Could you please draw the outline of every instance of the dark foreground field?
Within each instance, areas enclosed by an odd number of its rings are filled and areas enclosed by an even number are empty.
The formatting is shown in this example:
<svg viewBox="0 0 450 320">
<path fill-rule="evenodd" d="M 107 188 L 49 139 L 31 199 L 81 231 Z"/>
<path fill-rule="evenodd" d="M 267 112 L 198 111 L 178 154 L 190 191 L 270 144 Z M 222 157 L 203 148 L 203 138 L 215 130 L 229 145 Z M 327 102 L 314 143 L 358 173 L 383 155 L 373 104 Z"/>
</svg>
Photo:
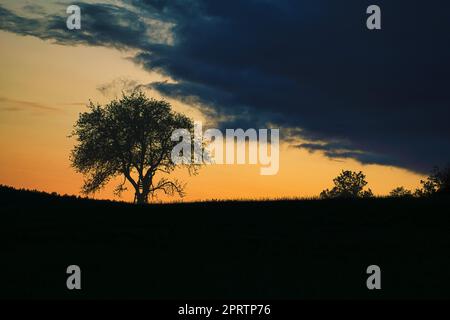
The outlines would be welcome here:
<svg viewBox="0 0 450 320">
<path fill-rule="evenodd" d="M 0 192 L 0 232 L 1 250 L 0 297 L 43 298 L 177 298 L 291 298 L 450 298 L 450 212 L 448 199 L 380 199 L 353 201 L 214 202 L 210 203 L 138 206 L 121 203 L 66 198 L 10 189 L 1 187 Z M 82 272 L 82 290 L 66 290 L 66 267 L 73 264 L 80 265 Z M 373 264 L 380 265 L 382 290 L 369 291 L 366 287 L 366 267 Z"/>
</svg>

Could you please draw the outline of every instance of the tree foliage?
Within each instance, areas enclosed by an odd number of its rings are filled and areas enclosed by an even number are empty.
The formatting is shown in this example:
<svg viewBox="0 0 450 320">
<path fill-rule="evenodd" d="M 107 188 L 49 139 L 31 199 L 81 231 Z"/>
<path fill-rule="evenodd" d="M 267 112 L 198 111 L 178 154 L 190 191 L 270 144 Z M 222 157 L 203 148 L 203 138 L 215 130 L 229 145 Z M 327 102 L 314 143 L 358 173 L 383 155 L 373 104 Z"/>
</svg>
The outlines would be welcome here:
<svg viewBox="0 0 450 320">
<path fill-rule="evenodd" d="M 427 197 L 437 195 L 450 195 L 450 165 L 448 165 L 441 169 L 437 166 L 434 167 L 429 175 L 426 180 L 420 180 L 422 187 L 416 190 L 414 194 L 419 197 Z"/>
<path fill-rule="evenodd" d="M 324 199 L 333 198 L 364 198 L 373 196 L 371 189 L 363 190 L 367 183 L 365 179 L 365 175 L 361 172 L 355 172 L 347 170 L 345 171 L 343 170 L 340 175 L 333 179 L 334 186 L 331 190 L 327 189 L 321 192 L 320 197 Z"/>
<path fill-rule="evenodd" d="M 90 102 L 88 111 L 80 114 L 72 133 L 77 142 L 71 153 L 70 159 L 75 170 L 86 177 L 81 191 L 85 194 L 92 193 L 102 188 L 113 178 L 122 176 L 124 181 L 114 189 L 117 196 L 126 189 L 125 185 L 127 181 L 131 184 L 135 191 L 135 202 L 147 204 L 149 196 L 154 196 L 156 192 L 160 191 L 171 195 L 176 194 L 184 196 L 184 185 L 176 179 L 172 180 L 165 176 L 171 173 L 177 166 L 171 159 L 171 151 L 178 142 L 171 140 L 171 134 L 176 129 L 185 129 L 193 133 L 193 123 L 191 119 L 179 113 L 174 112 L 168 102 L 147 98 L 144 93 L 137 91 L 127 95 L 123 94 L 122 99 L 116 99 L 104 106 Z M 199 166 L 192 164 L 183 164 L 188 168 L 190 173 L 196 173 Z M 164 176 L 157 181 L 155 177 L 159 173 Z"/>
<path fill-rule="evenodd" d="M 391 197 L 398 197 L 396 198 L 403 197 L 410 197 L 413 195 L 411 191 L 402 186 L 398 187 L 397 187 L 392 190 L 389 195 Z"/>
</svg>

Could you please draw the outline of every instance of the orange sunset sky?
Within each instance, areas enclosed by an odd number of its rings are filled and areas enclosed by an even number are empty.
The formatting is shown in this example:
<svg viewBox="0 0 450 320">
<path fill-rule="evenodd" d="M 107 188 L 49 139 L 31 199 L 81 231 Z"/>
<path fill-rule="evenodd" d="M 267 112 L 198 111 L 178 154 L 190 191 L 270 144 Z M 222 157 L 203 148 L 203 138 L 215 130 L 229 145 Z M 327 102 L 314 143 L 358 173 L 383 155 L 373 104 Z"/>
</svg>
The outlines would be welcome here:
<svg viewBox="0 0 450 320">
<path fill-rule="evenodd" d="M 105 103 L 121 90 L 101 93 L 99 87 L 106 84 L 119 83 L 118 79 L 126 79 L 142 83 L 149 83 L 156 80 L 171 80 L 155 73 L 149 73 L 128 59 L 132 53 L 108 48 L 80 46 L 62 46 L 31 37 L 0 31 L 0 69 L 2 70 L 0 80 L 0 183 L 20 188 L 29 188 L 64 194 L 79 194 L 83 178 L 70 167 L 69 154 L 75 140 L 68 137 L 79 113 L 86 110 L 86 104 L 89 100 Z M 215 199 L 301 197 L 317 196 L 322 190 L 331 186 L 333 178 L 343 169 L 361 170 L 367 175 L 368 185 L 376 195 L 386 194 L 395 187 L 402 185 L 410 189 L 416 188 L 424 177 L 400 168 L 378 165 L 363 165 L 351 159 L 329 159 L 319 152 L 313 153 L 295 148 L 285 143 L 280 148 L 280 165 L 278 175 L 262 177 L 259 173 L 260 165 L 213 165 L 203 168 L 197 176 L 189 177 L 185 172 L 174 172 L 187 183 L 185 201 Z M 209 121 L 193 106 L 168 99 L 176 110 L 187 114 L 196 120 Z M 112 195 L 113 183 L 104 190 L 92 196 L 99 199 L 117 199 Z M 122 195 L 122 200 L 132 201 L 132 192 Z M 149 96 L 162 98 L 156 91 L 146 91 Z M 162 201 L 180 200 L 175 198 L 160 197 Z"/>
</svg>

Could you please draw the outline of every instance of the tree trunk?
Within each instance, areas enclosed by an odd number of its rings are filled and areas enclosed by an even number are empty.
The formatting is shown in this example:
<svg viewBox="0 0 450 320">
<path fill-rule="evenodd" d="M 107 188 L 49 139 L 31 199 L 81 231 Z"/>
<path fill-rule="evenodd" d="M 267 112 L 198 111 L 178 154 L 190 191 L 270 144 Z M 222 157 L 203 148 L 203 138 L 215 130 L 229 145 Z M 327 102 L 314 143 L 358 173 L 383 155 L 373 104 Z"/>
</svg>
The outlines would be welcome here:
<svg viewBox="0 0 450 320">
<path fill-rule="evenodd" d="M 148 202 L 148 192 L 147 194 L 143 192 L 141 193 L 137 193 L 136 196 L 136 203 L 139 204 L 147 204 Z"/>
<path fill-rule="evenodd" d="M 135 195 L 135 202 L 138 204 L 146 204 L 148 203 L 149 191 L 149 186 L 145 186 L 144 184 L 142 192 L 141 191 L 137 189 Z"/>
</svg>

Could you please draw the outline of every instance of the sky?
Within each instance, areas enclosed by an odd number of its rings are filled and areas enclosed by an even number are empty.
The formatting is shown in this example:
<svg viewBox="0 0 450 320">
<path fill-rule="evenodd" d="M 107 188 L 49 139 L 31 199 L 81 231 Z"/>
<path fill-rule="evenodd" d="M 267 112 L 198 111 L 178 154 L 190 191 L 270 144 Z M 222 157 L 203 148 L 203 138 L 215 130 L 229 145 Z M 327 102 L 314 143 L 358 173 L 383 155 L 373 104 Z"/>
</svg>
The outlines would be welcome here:
<svg viewBox="0 0 450 320">
<path fill-rule="evenodd" d="M 442 1 L 390 1 L 376 1 L 382 11 L 382 30 L 370 31 L 366 27 L 368 1 L 347 1 L 345 5 L 338 1 L 281 1 L 120 0 L 114 1 L 3 1 L 0 5 L 0 147 L 0 184 L 71 194 L 79 194 L 83 178 L 70 167 L 69 154 L 75 142 L 69 135 L 79 113 L 85 111 L 89 100 L 106 104 L 124 89 L 137 85 L 145 88 L 149 96 L 170 101 L 174 109 L 218 128 L 281 128 L 280 170 L 276 176 L 260 176 L 258 165 L 214 165 L 203 168 L 198 176 L 190 177 L 184 172 L 173 173 L 188 183 L 186 201 L 214 199 L 251 198 L 310 197 L 331 186 L 333 178 L 342 170 L 362 170 L 375 194 L 385 194 L 399 185 L 414 189 L 434 165 L 444 165 L 450 158 L 449 55 L 450 51 L 448 10 L 450 5 Z M 72 3 L 81 7 L 81 30 L 68 30 L 66 9 Z M 93 196 L 112 199 L 112 184 Z M 128 201 L 133 198 L 129 191 L 122 199 Z"/>
</svg>

